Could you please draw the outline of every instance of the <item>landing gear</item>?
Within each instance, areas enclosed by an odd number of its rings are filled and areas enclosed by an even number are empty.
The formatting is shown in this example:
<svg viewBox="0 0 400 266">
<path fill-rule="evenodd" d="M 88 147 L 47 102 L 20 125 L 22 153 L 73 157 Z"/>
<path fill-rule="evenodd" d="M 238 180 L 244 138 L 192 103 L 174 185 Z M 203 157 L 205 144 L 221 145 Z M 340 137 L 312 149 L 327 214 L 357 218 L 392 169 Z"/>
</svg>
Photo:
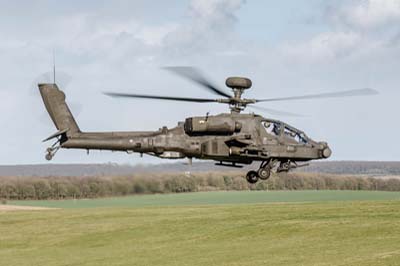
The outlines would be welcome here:
<svg viewBox="0 0 400 266">
<path fill-rule="evenodd" d="M 260 179 L 262 180 L 266 180 L 270 177 L 271 171 L 271 169 L 268 165 L 267 167 L 261 168 L 257 171 L 257 173 Z"/>
<path fill-rule="evenodd" d="M 47 148 L 46 152 L 45 159 L 49 161 L 52 160 L 52 159 L 56 153 L 61 147 L 60 144 L 60 139 L 58 139 L 57 142 L 54 143 L 51 147 Z"/>
<path fill-rule="evenodd" d="M 263 180 L 267 180 L 270 177 L 272 168 L 275 166 L 276 162 L 275 160 L 269 159 L 271 160 L 264 161 L 261 163 L 260 168 L 256 171 L 249 171 L 246 176 L 246 180 L 250 183 L 252 184 L 256 183 L 259 179 Z"/>
<path fill-rule="evenodd" d="M 53 156 L 53 154 L 52 154 L 48 152 L 47 154 L 46 152 L 45 159 L 48 161 L 52 160 Z"/>
<path fill-rule="evenodd" d="M 276 162 L 275 161 L 270 159 L 270 160 L 265 161 L 261 163 L 259 170 L 257 171 L 258 175 L 261 180 L 266 180 L 270 177 L 272 168 L 274 167 Z"/>
<path fill-rule="evenodd" d="M 49 161 L 52 160 L 52 159 L 56 153 L 60 148 L 60 146 L 52 147 L 54 146 L 47 148 L 47 152 L 45 156 L 45 159 Z"/>
<path fill-rule="evenodd" d="M 257 172 L 252 170 L 253 171 L 249 171 L 246 176 L 246 179 L 249 183 L 254 184 L 258 181 L 258 176 Z"/>
<path fill-rule="evenodd" d="M 271 158 L 267 160 L 262 162 L 258 170 L 256 171 L 253 170 L 248 172 L 246 176 L 246 180 L 251 184 L 255 184 L 259 179 L 262 180 L 268 180 L 273 170 L 277 173 L 288 172 L 293 169 L 301 167 L 308 166 L 308 164 L 302 164 L 300 165 L 293 161 L 287 159 L 281 161 L 277 159 L 276 159 Z"/>
</svg>

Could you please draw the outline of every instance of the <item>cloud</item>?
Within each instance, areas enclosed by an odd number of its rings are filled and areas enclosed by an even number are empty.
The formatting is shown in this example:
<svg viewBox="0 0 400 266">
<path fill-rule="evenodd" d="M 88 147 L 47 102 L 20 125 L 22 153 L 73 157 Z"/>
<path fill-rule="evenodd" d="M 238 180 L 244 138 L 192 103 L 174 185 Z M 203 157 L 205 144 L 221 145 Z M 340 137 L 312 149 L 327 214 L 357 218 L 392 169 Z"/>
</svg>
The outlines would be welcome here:
<svg viewBox="0 0 400 266">
<path fill-rule="evenodd" d="M 215 53 L 223 48 L 225 50 L 229 50 L 232 46 L 231 44 L 234 39 L 234 35 L 235 25 L 239 22 L 235 14 L 246 1 L 240 0 L 213 0 L 209 1 L 195 0 L 191 2 L 188 12 L 189 20 L 187 24 L 182 24 L 173 31 L 168 34 L 165 39 L 166 50 L 169 55 L 173 57 L 177 55 L 186 56 L 195 53 Z"/>
<path fill-rule="evenodd" d="M 298 59 L 302 58 L 307 61 L 320 62 L 335 60 L 340 60 L 353 57 L 368 57 L 370 53 L 391 53 L 392 46 L 398 46 L 400 37 L 400 0 L 368 0 L 364 1 L 338 1 L 333 4 L 326 5 L 323 20 L 319 22 L 328 25 L 327 30 L 320 32 L 308 39 L 304 40 L 297 40 L 285 43 L 280 50 L 285 56 L 294 57 Z"/>
<path fill-rule="evenodd" d="M 339 8 L 338 12 L 334 12 L 334 16 L 340 20 L 344 20 L 344 22 L 351 26 L 356 28 L 367 29 L 375 29 L 387 26 L 400 21 L 400 0 L 368 0 L 366 1 L 358 1 L 351 3 L 353 4 L 343 6 Z"/>
<path fill-rule="evenodd" d="M 125 13 L 119 6 L 114 9 L 115 16 L 107 16 L 95 9 L 83 8 L 72 12 L 71 8 L 62 9 L 57 13 L 47 12 L 39 5 L 30 6 L 31 11 L 28 15 L 22 10 L 15 10 L 14 6 L 9 9 L 27 16 L 17 23 L 12 31 L 7 26 L 8 22 L 4 16 L 5 23 L 0 26 L 2 41 L 0 45 L 0 54 L 5 54 L 4 62 L 16 60 L 11 51 L 22 53 L 21 61 L 28 57 L 34 57 L 34 62 L 47 57 L 55 49 L 57 53 L 61 53 L 71 61 L 85 62 L 85 64 L 113 64 L 117 66 L 132 66 L 132 64 L 145 64 L 152 65 L 190 56 L 197 56 L 207 53 L 228 53 L 233 51 L 238 52 L 232 44 L 235 26 L 238 22 L 235 13 L 244 5 L 244 0 L 213 0 L 209 1 L 193 0 L 189 4 L 186 10 L 185 19 L 177 21 L 164 21 L 160 23 L 151 23 L 145 22 L 136 16 L 119 15 Z M 154 9 L 152 14 L 159 17 L 161 10 Z M 128 3 L 124 9 L 135 8 L 134 4 Z M 138 2 L 139 6 L 144 4 Z"/>
<path fill-rule="evenodd" d="M 281 48 L 281 52 L 287 56 L 296 58 L 304 61 L 313 60 L 332 60 L 350 55 L 353 51 L 357 50 L 357 49 L 362 41 L 362 37 L 358 34 L 354 32 L 325 32 L 315 36 L 311 39 L 303 42 L 296 42 L 284 44 Z"/>
<path fill-rule="evenodd" d="M 202 25 L 206 28 L 215 30 L 219 31 L 228 29 L 232 29 L 232 28 L 238 21 L 234 13 L 246 2 L 242 0 L 213 0 L 209 1 L 197 0 L 193 0 L 190 5 L 190 13 L 197 25 Z"/>
</svg>

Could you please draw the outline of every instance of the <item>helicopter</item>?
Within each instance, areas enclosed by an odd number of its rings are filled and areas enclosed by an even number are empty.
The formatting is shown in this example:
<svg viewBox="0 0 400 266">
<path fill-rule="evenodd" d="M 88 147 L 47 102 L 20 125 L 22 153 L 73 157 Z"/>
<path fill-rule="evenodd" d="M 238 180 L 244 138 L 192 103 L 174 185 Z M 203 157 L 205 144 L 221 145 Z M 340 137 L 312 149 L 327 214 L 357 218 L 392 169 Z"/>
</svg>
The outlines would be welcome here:
<svg viewBox="0 0 400 266">
<path fill-rule="evenodd" d="M 269 178 L 272 172 L 286 172 L 299 167 L 306 166 L 308 161 L 330 158 L 332 151 L 327 142 L 314 140 L 307 136 L 305 132 L 279 120 L 264 117 L 254 113 L 243 113 L 246 107 L 255 104 L 265 102 L 343 97 L 369 95 L 377 94 L 377 91 L 368 88 L 326 93 L 277 98 L 259 99 L 248 99 L 242 97 L 243 93 L 252 87 L 252 81 L 245 77 L 228 77 L 225 83 L 233 92 L 229 93 L 210 82 L 198 69 L 190 67 L 167 67 L 168 70 L 197 84 L 220 97 L 216 98 L 198 98 L 163 96 L 113 92 L 105 92 L 104 94 L 111 97 L 164 100 L 203 103 L 219 103 L 228 105 L 231 112 L 212 115 L 189 117 L 172 128 L 163 127 L 156 131 L 106 132 L 82 132 L 66 102 L 66 97 L 63 91 L 59 89 L 56 83 L 44 83 L 38 84 L 39 90 L 48 113 L 58 131 L 42 141 L 57 140 L 54 144 L 47 149 L 45 158 L 50 161 L 59 149 L 106 150 L 145 154 L 165 159 L 179 159 L 188 158 L 191 165 L 193 158 L 203 160 L 211 160 L 216 161 L 216 165 L 232 167 L 242 167 L 256 162 L 260 163 L 258 169 L 251 170 L 245 176 L 247 181 L 252 184 Z M 272 109 L 257 107 L 270 113 L 289 115 L 297 115 Z"/>
</svg>

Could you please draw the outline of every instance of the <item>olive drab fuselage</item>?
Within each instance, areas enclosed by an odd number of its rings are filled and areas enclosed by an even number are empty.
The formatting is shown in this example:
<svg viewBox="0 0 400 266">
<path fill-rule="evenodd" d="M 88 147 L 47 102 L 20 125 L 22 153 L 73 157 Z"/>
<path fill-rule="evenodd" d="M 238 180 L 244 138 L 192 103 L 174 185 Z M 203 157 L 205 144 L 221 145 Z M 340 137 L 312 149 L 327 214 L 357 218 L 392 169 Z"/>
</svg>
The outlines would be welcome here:
<svg viewBox="0 0 400 266">
<path fill-rule="evenodd" d="M 325 143 L 318 143 L 310 139 L 302 132 L 290 127 L 284 123 L 276 120 L 269 120 L 254 114 L 221 114 L 214 116 L 189 118 L 184 122 L 179 122 L 178 126 L 170 129 L 164 127 L 154 132 L 140 132 L 76 133 L 60 145 L 64 148 L 73 148 L 121 151 L 143 153 L 159 157 L 172 159 L 185 158 L 210 159 L 222 162 L 231 162 L 248 164 L 254 161 L 262 161 L 271 158 L 296 161 L 305 161 L 324 158 L 324 150 L 328 148 Z M 265 123 L 279 125 L 281 129 L 277 134 L 270 132 L 264 127 Z M 292 129 L 294 134 L 303 135 L 303 140 L 299 141 L 287 133 L 284 129 Z M 195 123 L 199 125 L 195 128 L 204 128 L 195 130 L 191 129 Z"/>
</svg>

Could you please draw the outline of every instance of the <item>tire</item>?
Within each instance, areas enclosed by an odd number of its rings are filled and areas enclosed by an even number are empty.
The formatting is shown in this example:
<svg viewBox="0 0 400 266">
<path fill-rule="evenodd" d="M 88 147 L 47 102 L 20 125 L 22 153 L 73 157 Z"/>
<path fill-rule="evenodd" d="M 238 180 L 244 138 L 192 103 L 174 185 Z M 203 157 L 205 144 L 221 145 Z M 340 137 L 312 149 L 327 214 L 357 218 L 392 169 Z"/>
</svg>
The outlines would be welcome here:
<svg viewBox="0 0 400 266">
<path fill-rule="evenodd" d="M 258 180 L 258 175 L 256 171 L 249 171 L 246 175 L 246 180 L 251 184 L 255 184 Z"/>
<path fill-rule="evenodd" d="M 258 171 L 258 177 L 262 180 L 267 180 L 270 176 L 271 172 L 271 168 L 267 166 L 268 167 L 260 168 Z"/>
<path fill-rule="evenodd" d="M 48 161 L 52 160 L 53 156 L 51 153 L 47 153 L 45 156 L 45 159 Z"/>
</svg>

